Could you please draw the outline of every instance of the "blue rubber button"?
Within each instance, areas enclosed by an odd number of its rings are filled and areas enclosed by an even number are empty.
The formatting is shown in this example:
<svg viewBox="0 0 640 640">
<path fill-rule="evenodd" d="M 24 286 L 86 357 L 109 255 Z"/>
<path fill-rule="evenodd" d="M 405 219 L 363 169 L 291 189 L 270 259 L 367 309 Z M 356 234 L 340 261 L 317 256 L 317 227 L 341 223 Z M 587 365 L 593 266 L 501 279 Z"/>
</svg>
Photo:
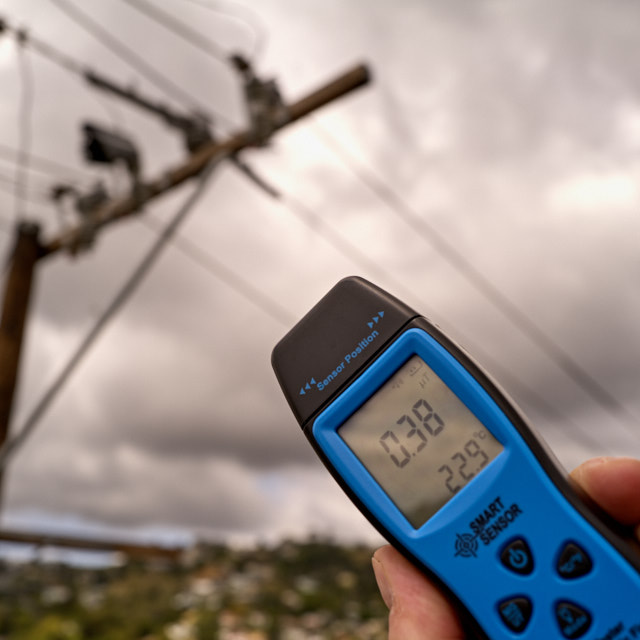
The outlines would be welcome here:
<svg viewBox="0 0 640 640">
<path fill-rule="evenodd" d="M 503 623 L 512 631 L 519 633 L 523 632 L 526 628 L 531 618 L 533 608 L 530 600 L 523 596 L 517 596 L 504 601 L 499 604 L 498 609 Z"/>
<path fill-rule="evenodd" d="M 574 640 L 581 637 L 589 630 L 592 620 L 590 615 L 586 610 L 573 603 L 564 601 L 558 603 L 556 607 L 556 618 L 561 631 L 564 637 L 570 640 Z"/>
<path fill-rule="evenodd" d="M 560 554 L 557 565 L 558 574 L 565 579 L 575 579 L 583 576 L 589 573 L 592 569 L 592 563 L 590 558 L 584 550 L 577 543 L 569 542 L 564 547 Z"/>
<path fill-rule="evenodd" d="M 525 540 L 521 538 L 517 538 L 506 545 L 501 553 L 500 558 L 503 565 L 509 570 L 521 575 L 528 575 L 533 571 L 534 565 L 533 556 L 529 547 Z"/>
</svg>

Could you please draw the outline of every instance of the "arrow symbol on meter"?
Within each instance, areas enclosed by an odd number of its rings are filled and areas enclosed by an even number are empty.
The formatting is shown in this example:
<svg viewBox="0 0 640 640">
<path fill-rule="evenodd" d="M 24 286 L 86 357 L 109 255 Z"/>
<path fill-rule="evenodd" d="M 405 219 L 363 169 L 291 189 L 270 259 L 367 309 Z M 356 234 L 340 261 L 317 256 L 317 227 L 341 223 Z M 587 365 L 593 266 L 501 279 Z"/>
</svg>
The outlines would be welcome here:
<svg viewBox="0 0 640 640">
<path fill-rule="evenodd" d="M 384 316 L 384 311 L 380 311 L 377 315 L 373 317 L 371 321 L 367 323 L 370 328 L 373 328 L 375 324 L 377 324 Z"/>
<path fill-rule="evenodd" d="M 316 383 L 315 378 L 313 378 L 301 387 L 299 395 L 306 395 L 306 391 L 310 391 L 311 389 L 311 385 L 316 385 Z"/>
</svg>

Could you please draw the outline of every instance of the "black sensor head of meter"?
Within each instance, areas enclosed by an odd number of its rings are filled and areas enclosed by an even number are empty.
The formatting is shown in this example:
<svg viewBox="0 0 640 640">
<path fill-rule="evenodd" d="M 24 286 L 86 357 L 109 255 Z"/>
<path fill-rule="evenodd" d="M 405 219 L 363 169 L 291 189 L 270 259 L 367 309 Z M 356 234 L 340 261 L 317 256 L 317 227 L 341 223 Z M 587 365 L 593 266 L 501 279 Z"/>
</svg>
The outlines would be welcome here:
<svg viewBox="0 0 640 640">
<path fill-rule="evenodd" d="M 361 278 L 353 277 L 343 280 L 330 290 L 280 342 L 273 351 L 272 364 L 287 400 L 299 423 L 303 424 L 316 414 L 370 362 L 372 356 L 379 352 L 402 331 L 403 327 L 419 314 L 397 299 L 373 284 Z"/>
</svg>

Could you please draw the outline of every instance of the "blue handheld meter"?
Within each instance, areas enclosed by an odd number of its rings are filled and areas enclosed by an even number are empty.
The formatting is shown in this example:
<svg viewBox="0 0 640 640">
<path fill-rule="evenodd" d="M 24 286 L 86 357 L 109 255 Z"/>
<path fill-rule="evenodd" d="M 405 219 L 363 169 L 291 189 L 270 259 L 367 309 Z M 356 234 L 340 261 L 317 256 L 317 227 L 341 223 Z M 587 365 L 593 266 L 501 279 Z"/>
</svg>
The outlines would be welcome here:
<svg viewBox="0 0 640 640">
<path fill-rule="evenodd" d="M 392 296 L 363 279 L 353 277 L 340 281 L 274 348 L 272 362 L 281 387 L 295 415 L 320 458 L 360 510 L 387 539 L 443 588 L 459 611 L 470 632 L 483 639 L 531 639 L 640 640 L 640 558 L 597 510 L 578 496 L 546 448 L 515 407 L 473 360 L 429 321 Z"/>
</svg>

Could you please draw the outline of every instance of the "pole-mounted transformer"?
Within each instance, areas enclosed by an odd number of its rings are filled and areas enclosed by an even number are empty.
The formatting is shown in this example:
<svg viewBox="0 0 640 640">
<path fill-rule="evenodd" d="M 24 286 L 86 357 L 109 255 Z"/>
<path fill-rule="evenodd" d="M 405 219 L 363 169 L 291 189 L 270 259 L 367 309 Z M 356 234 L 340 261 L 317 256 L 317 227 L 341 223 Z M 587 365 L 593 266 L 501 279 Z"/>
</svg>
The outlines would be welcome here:
<svg viewBox="0 0 640 640">
<path fill-rule="evenodd" d="M 91 162 L 109 164 L 123 163 L 126 167 L 134 182 L 137 183 L 140 170 L 140 162 L 138 150 L 131 140 L 123 135 L 102 128 L 90 123 L 85 123 L 83 127 L 84 137 L 84 150 L 85 158 Z"/>
</svg>

